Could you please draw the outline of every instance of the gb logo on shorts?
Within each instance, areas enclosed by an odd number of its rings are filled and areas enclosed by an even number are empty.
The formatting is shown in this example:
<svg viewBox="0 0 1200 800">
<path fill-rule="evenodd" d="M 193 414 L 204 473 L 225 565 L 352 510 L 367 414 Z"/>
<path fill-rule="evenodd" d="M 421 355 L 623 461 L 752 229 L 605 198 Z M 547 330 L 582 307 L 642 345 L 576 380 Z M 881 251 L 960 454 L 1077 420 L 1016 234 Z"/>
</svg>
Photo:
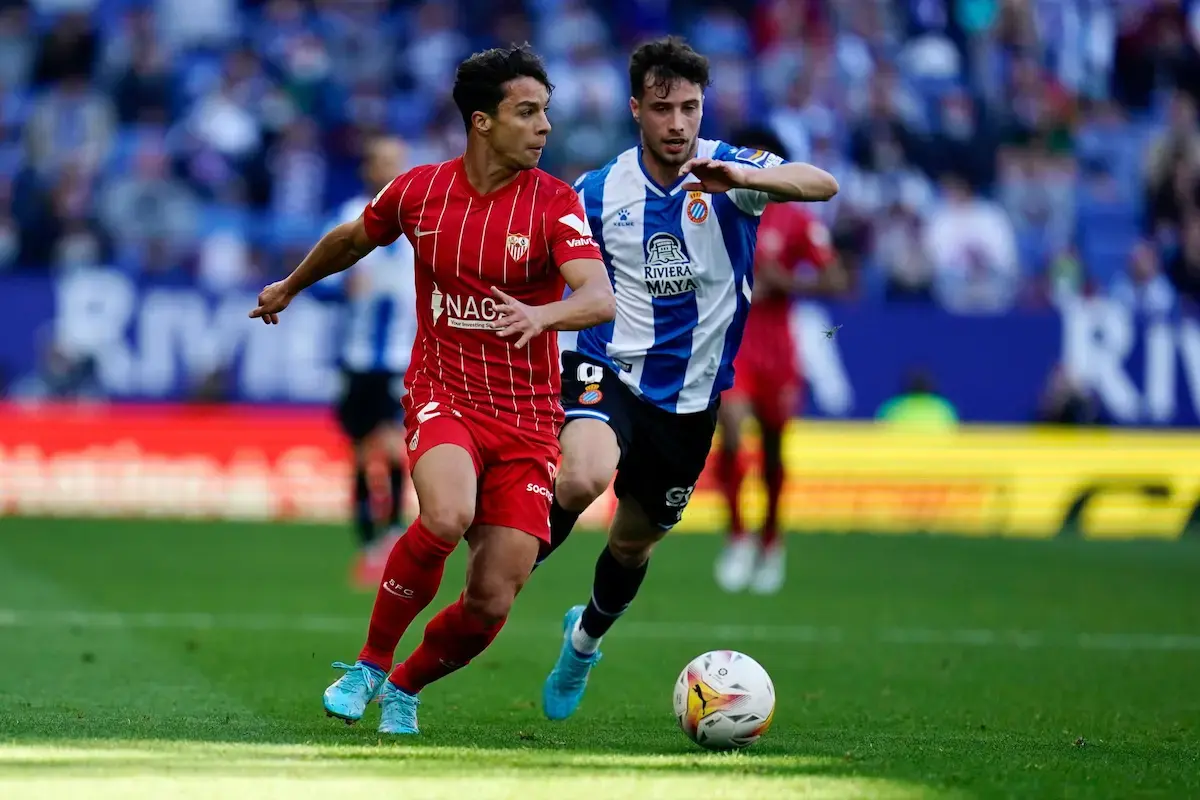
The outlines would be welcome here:
<svg viewBox="0 0 1200 800">
<path fill-rule="evenodd" d="M 676 521 L 680 520 L 686 507 L 689 502 L 695 488 L 694 485 L 690 487 L 678 487 L 669 489 L 665 495 L 665 504 L 671 508 L 676 509 Z"/>
</svg>

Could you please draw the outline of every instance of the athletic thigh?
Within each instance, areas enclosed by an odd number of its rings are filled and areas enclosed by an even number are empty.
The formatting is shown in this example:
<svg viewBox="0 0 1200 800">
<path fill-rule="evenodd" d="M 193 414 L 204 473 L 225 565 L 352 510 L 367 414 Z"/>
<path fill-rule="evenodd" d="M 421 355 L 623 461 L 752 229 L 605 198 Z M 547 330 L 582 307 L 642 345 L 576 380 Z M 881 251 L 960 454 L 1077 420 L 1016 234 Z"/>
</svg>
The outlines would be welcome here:
<svg viewBox="0 0 1200 800">
<path fill-rule="evenodd" d="M 447 538 L 462 535 L 475 518 L 479 492 L 479 478 L 483 464 L 478 444 L 467 422 L 454 413 L 439 413 L 431 415 L 413 414 L 406 422 L 406 437 L 414 489 L 417 495 L 420 516 L 424 525 L 437 535 Z"/>
<path fill-rule="evenodd" d="M 561 446 L 556 438 L 536 436 L 527 431 L 506 428 L 493 424 L 482 433 L 483 468 L 480 479 L 476 524 L 509 528 L 521 531 L 538 541 L 549 542 L 550 534 L 549 516 L 553 496 L 554 476 L 558 467 Z"/>
</svg>

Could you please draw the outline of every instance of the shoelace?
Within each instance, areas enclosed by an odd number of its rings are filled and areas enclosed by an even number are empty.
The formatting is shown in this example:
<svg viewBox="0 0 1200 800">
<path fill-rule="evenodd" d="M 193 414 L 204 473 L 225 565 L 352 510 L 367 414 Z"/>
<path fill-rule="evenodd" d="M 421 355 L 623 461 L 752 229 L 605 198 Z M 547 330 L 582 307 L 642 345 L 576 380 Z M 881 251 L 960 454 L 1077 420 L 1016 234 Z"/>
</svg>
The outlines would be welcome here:
<svg viewBox="0 0 1200 800">
<path fill-rule="evenodd" d="M 415 727 L 416 717 L 416 710 L 420 703 L 420 698 L 397 691 L 390 691 L 386 688 L 380 695 L 384 717 L 399 716 L 406 724 Z M 388 698 L 395 698 L 394 702 L 387 702 Z"/>
<path fill-rule="evenodd" d="M 590 668 L 600 661 L 600 656 L 598 652 L 586 657 L 582 656 L 572 648 L 568 667 L 560 671 L 558 683 L 560 687 L 570 690 L 577 689 L 585 684 Z"/>
<path fill-rule="evenodd" d="M 373 671 L 364 664 L 348 664 L 344 662 L 336 661 L 332 663 L 332 668 L 342 669 L 347 672 L 347 677 L 352 681 L 357 681 L 358 685 L 354 685 L 347 687 L 357 691 L 360 685 L 368 687 L 372 686 L 371 679 L 374 675 Z"/>
</svg>

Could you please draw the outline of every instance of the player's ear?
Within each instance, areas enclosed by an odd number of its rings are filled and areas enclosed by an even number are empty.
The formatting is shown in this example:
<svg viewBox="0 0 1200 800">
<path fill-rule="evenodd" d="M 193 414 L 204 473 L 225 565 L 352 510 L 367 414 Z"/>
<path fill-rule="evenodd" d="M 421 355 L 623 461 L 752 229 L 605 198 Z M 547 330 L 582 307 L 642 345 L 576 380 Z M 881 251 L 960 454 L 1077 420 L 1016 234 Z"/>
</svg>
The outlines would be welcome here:
<svg viewBox="0 0 1200 800">
<path fill-rule="evenodd" d="M 473 129 L 478 133 L 482 135 L 487 135 L 490 131 L 493 120 L 489 115 L 481 111 L 472 112 L 471 121 Z"/>
<path fill-rule="evenodd" d="M 640 104 L 637 98 L 631 96 L 629 102 L 631 113 L 636 123 L 640 124 Z"/>
</svg>

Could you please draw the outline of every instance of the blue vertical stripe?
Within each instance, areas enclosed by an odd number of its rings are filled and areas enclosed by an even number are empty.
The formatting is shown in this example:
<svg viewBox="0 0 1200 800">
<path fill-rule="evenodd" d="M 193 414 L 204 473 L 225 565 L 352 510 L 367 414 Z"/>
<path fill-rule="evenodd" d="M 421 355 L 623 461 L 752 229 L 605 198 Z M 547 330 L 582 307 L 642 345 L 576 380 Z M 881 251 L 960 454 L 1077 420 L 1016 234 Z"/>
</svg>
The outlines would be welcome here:
<svg viewBox="0 0 1200 800">
<path fill-rule="evenodd" d="M 693 332 L 698 322 L 698 311 L 695 292 L 688 292 L 680 295 L 653 298 L 655 338 L 653 349 L 646 355 L 640 384 L 643 393 L 656 399 L 662 408 L 674 411 L 685 382 L 687 367 L 693 348 Z M 644 210 L 643 247 L 647 263 L 650 267 L 650 241 L 654 236 L 668 235 L 674 239 L 685 259 L 690 260 L 683 234 L 682 217 L 687 194 L 682 192 L 670 197 L 659 197 L 647 188 Z"/>
</svg>

